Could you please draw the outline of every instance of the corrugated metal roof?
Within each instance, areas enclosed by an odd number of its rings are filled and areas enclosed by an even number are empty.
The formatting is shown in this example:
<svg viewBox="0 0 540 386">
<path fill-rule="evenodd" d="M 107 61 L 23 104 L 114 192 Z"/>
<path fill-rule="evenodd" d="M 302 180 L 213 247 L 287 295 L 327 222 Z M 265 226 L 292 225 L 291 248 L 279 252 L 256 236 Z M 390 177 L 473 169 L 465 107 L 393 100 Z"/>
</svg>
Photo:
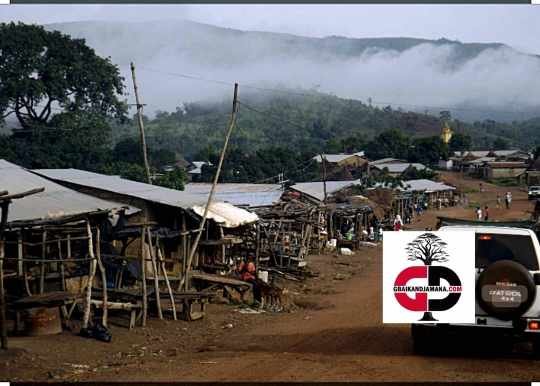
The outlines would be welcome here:
<svg viewBox="0 0 540 386">
<path fill-rule="evenodd" d="M 364 157 L 364 151 L 354 153 L 350 154 L 339 153 L 337 154 L 323 154 L 323 156 L 326 160 L 328 162 L 333 163 L 337 163 L 342 161 L 353 156 Z M 321 161 L 321 155 L 317 155 L 313 157 L 313 159 L 320 163 Z"/>
<path fill-rule="evenodd" d="M 202 161 L 195 161 L 191 163 L 195 166 L 194 167 L 193 169 L 188 171 L 189 174 L 201 174 L 202 172 L 202 167 L 205 165 L 212 165 L 208 162 Z"/>
<path fill-rule="evenodd" d="M 454 155 L 462 157 L 469 155 L 471 155 L 477 157 L 485 157 L 489 154 L 491 153 L 497 156 L 501 157 L 508 156 L 512 155 L 516 153 L 525 153 L 525 152 L 515 149 L 517 150 L 495 150 L 491 151 L 491 150 L 468 151 L 456 151 L 455 150 Z"/>
<path fill-rule="evenodd" d="M 255 207 L 260 206 L 268 206 L 278 202 L 282 194 L 282 187 L 278 184 L 263 184 L 241 183 L 222 183 L 217 185 L 215 196 L 216 200 L 228 202 L 234 205 Z M 211 184 L 207 183 L 190 183 L 185 186 L 185 192 L 195 195 L 200 195 L 207 197 L 211 188 Z"/>
<path fill-rule="evenodd" d="M 104 200 L 69 189 L 33 173 L 28 170 L 4 160 L 0 159 L 0 190 L 6 190 L 12 194 L 36 188 L 44 187 L 45 191 L 20 199 L 14 200 L 9 208 L 9 222 L 51 219 L 103 210 L 108 210 L 126 206 L 122 204 Z"/>
<path fill-rule="evenodd" d="M 385 163 L 381 164 L 373 165 L 374 167 L 379 169 L 382 170 L 386 167 L 388 169 L 389 173 L 402 173 L 408 168 L 411 166 L 417 169 L 418 170 L 422 170 L 426 169 L 426 166 L 420 163 Z"/>
<path fill-rule="evenodd" d="M 425 179 L 418 179 L 416 180 L 408 180 L 403 182 L 406 188 L 404 189 L 407 191 L 423 191 L 430 192 L 451 190 L 455 190 L 455 187 L 450 186 L 440 182 L 437 182 Z"/>
<path fill-rule="evenodd" d="M 392 158 L 384 158 L 380 159 L 369 162 L 370 165 L 377 165 L 381 164 L 390 163 L 404 162 L 403 160 Z"/>
<path fill-rule="evenodd" d="M 324 200 L 324 184 L 321 180 L 321 182 L 309 182 L 299 183 L 291 186 L 291 188 L 304 194 L 306 194 L 319 200 L 322 201 Z M 360 180 L 354 180 L 350 181 L 326 181 L 326 185 L 327 195 L 334 194 L 342 189 L 353 185 L 357 185 L 361 183 Z"/>
<path fill-rule="evenodd" d="M 110 192 L 120 194 L 153 202 L 186 209 L 198 205 L 205 205 L 208 198 L 203 195 L 190 194 L 190 193 L 149 184 L 127 180 L 117 176 L 111 176 L 74 169 L 39 169 L 34 172 L 57 181 L 61 181 Z"/>
</svg>

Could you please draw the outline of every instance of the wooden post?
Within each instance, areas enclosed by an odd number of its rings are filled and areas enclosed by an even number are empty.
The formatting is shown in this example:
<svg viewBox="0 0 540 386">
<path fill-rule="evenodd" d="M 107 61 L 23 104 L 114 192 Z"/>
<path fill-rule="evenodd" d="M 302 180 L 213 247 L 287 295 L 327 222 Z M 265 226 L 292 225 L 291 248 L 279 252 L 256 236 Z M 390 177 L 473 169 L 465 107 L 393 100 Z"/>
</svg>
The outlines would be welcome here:
<svg viewBox="0 0 540 386">
<path fill-rule="evenodd" d="M 8 349 L 7 334 L 6 309 L 6 305 L 4 283 L 4 271 L 3 267 L 4 259 L 4 241 L 0 238 L 0 325 L 1 349 Z"/>
<path fill-rule="evenodd" d="M 20 278 L 24 275 L 23 262 L 23 250 L 22 237 L 22 233 L 21 229 L 18 233 L 17 248 L 17 253 L 18 265 L 17 274 Z"/>
<path fill-rule="evenodd" d="M 259 271 L 260 253 L 260 222 L 257 222 L 256 229 L 256 242 L 255 261 L 257 273 Z"/>
<path fill-rule="evenodd" d="M 96 261 L 94 252 L 92 231 L 91 230 L 90 223 L 87 219 L 86 223 L 88 242 L 88 253 L 90 260 L 90 267 L 86 289 L 85 307 L 84 311 L 82 328 L 84 329 L 88 328 L 91 310 L 91 305 L 92 289 L 93 281 L 95 276 L 96 268 Z"/>
<path fill-rule="evenodd" d="M 158 237 L 157 239 L 156 237 L 156 242 L 157 256 L 159 260 L 162 272 L 163 272 L 164 278 L 167 288 L 172 307 L 173 317 L 174 320 L 177 320 L 177 314 L 176 310 L 174 294 L 172 290 L 166 269 L 164 260 L 163 255 L 161 252 L 161 250 Z"/>
<path fill-rule="evenodd" d="M 43 229 L 42 238 L 42 253 L 41 257 L 42 259 L 40 267 L 40 285 L 39 290 L 40 294 L 44 294 L 45 280 L 45 266 L 46 252 L 47 244 L 46 246 L 47 231 Z"/>
<path fill-rule="evenodd" d="M 158 267 L 156 262 L 156 258 L 153 247 L 152 242 L 150 227 L 147 227 L 148 245 L 148 250 L 151 261 L 153 272 L 154 270 L 154 283 L 156 303 L 158 314 L 159 319 L 161 320 L 163 319 L 163 315 L 161 307 L 160 295 L 159 280 L 159 276 Z"/>
<path fill-rule="evenodd" d="M 101 240 L 99 227 L 97 227 L 96 234 L 96 260 L 100 271 L 102 284 L 102 294 L 103 298 L 102 321 L 103 326 L 107 327 L 108 321 L 108 296 L 107 283 L 106 270 L 101 258 L 101 251 L 100 240 Z"/>
<path fill-rule="evenodd" d="M 221 225 L 219 225 L 220 235 L 222 242 L 221 248 L 222 258 L 222 263 L 225 263 L 226 261 L 226 253 L 225 238 L 223 228 Z"/>
<path fill-rule="evenodd" d="M 138 89 L 136 81 L 135 70 L 135 66 L 133 62 L 131 62 L 131 69 L 134 91 L 136 100 L 138 121 L 143 158 L 145 170 L 147 178 L 147 182 L 150 184 L 152 183 L 151 178 L 148 159 L 147 152 L 146 142 L 144 128 L 144 124 L 142 116 L 143 104 L 140 103 L 140 97 L 139 99 Z"/>
<path fill-rule="evenodd" d="M 321 161 L 321 166 L 323 182 L 323 192 L 324 194 L 323 203 L 326 203 L 327 199 L 327 195 L 326 178 L 326 160 L 322 153 L 320 153 Z"/>
<path fill-rule="evenodd" d="M 222 166 L 230 137 L 236 121 L 238 92 L 238 84 L 235 82 L 234 90 L 233 103 L 231 116 L 224 144 L 221 153 L 213 183 L 210 191 L 198 232 L 197 233 L 195 240 L 191 248 L 187 264 L 187 269 L 185 275 L 185 289 L 188 290 L 189 286 L 189 271 L 191 267 L 191 263 L 196 251 L 203 230 L 205 225 L 210 205 L 211 205 L 212 201 L 219 178 Z"/>
<path fill-rule="evenodd" d="M 58 254 L 58 258 L 63 261 L 60 261 L 60 271 L 61 287 L 62 291 L 66 291 L 65 273 L 65 269 L 63 260 L 62 256 L 61 241 L 59 238 L 57 242 Z"/>
<path fill-rule="evenodd" d="M 146 227 L 144 225 L 141 229 L 141 268 L 142 288 L 142 292 L 143 302 L 142 309 L 143 313 L 142 326 L 146 326 L 147 315 L 148 305 L 147 297 L 146 274 L 146 259 L 145 236 L 145 231 Z"/>
</svg>

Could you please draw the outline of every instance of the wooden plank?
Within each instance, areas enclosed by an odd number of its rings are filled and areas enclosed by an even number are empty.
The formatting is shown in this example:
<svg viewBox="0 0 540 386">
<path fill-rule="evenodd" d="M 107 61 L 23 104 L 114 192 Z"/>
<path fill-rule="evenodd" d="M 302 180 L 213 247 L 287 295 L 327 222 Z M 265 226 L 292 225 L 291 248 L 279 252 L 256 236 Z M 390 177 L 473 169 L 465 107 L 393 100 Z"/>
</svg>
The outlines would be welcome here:
<svg viewBox="0 0 540 386">
<path fill-rule="evenodd" d="M 195 271 L 191 271 L 190 277 L 193 279 L 201 280 L 213 283 L 235 286 L 241 286 L 250 287 L 251 285 L 250 283 L 236 279 L 222 276 L 205 273 Z"/>
</svg>

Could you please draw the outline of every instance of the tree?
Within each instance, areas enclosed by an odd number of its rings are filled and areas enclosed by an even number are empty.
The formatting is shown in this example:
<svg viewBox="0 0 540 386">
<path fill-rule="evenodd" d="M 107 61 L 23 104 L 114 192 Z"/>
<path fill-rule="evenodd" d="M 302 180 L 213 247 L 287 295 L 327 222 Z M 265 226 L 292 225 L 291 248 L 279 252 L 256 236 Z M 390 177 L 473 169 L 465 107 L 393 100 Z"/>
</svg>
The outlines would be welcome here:
<svg viewBox="0 0 540 386">
<path fill-rule="evenodd" d="M 413 141 L 413 145 L 409 152 L 409 161 L 431 164 L 437 163 L 441 159 L 448 159 L 448 147 L 443 142 L 439 136 L 434 136 L 432 137 L 418 138 Z"/>
<path fill-rule="evenodd" d="M 465 151 L 470 149 L 471 148 L 472 140 L 470 136 L 465 134 L 459 133 L 454 133 L 449 143 L 449 150 L 453 152 L 454 151 Z"/>
<path fill-rule="evenodd" d="M 508 149 L 509 145 L 508 141 L 502 138 L 499 137 L 495 139 L 493 143 L 493 149 L 496 150 L 503 150 Z"/>
<path fill-rule="evenodd" d="M 409 139 L 399 130 L 394 129 L 385 131 L 380 134 L 367 144 L 367 153 L 368 157 L 375 159 L 388 157 L 403 158 L 407 159 L 408 157 Z"/>
<path fill-rule="evenodd" d="M 179 168 L 175 168 L 175 169 L 155 179 L 154 184 L 172 189 L 180 190 L 184 190 L 185 183 L 187 179 L 185 171 Z"/>
<path fill-rule="evenodd" d="M 433 233 L 424 233 L 416 238 L 411 242 L 407 244 L 406 251 L 408 255 L 408 260 L 412 261 L 419 260 L 425 265 L 429 266 L 436 262 L 440 262 L 440 263 L 448 261 L 449 255 L 446 251 L 447 243 Z M 431 312 L 425 312 L 421 320 L 428 321 L 432 321 L 437 320 L 432 316 Z"/>
<path fill-rule="evenodd" d="M 74 39 L 57 31 L 47 31 L 42 26 L 10 23 L 0 23 L 0 119 L 5 119 L 8 115 L 14 114 L 23 130 L 48 127 L 57 109 L 71 112 L 92 111 L 105 116 L 124 117 L 127 105 L 119 100 L 124 88 L 118 67 L 112 64 L 109 59 L 102 58 L 95 54 L 94 50 L 86 45 L 84 39 Z"/>
</svg>

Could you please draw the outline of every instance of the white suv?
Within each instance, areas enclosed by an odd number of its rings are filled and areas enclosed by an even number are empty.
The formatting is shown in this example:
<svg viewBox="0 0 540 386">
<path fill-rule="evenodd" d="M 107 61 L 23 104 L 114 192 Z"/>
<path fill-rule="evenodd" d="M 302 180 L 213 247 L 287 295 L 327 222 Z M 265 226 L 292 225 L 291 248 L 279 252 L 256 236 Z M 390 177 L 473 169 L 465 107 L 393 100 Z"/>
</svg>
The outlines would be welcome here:
<svg viewBox="0 0 540 386">
<path fill-rule="evenodd" d="M 540 356 L 540 292 L 537 297 L 537 289 L 540 284 L 540 245 L 535 233 L 530 229 L 494 226 L 453 225 L 440 227 L 439 231 L 452 230 L 474 230 L 476 234 L 475 254 L 476 258 L 476 324 L 444 324 L 440 323 L 420 324 L 413 324 L 411 329 L 415 352 L 422 353 L 431 351 L 436 333 L 449 335 L 474 329 L 477 334 L 488 333 L 503 334 L 509 338 L 532 341 L 534 353 Z"/>
</svg>

